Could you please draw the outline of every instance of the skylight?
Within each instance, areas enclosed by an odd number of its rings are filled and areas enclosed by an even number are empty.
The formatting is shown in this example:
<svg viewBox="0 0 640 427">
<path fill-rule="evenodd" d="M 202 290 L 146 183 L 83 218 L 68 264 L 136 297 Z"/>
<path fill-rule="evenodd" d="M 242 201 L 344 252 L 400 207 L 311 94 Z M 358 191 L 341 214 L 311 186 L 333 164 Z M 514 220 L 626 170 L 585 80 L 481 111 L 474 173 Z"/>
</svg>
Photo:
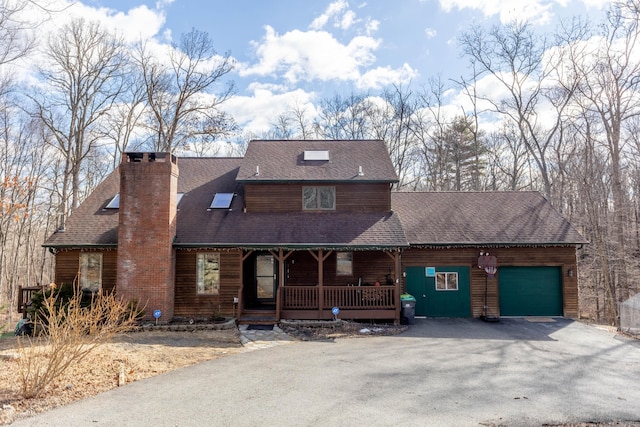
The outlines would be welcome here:
<svg viewBox="0 0 640 427">
<path fill-rule="evenodd" d="M 227 209 L 230 207 L 232 200 L 234 196 L 234 193 L 216 193 L 212 202 L 209 208 L 214 209 Z"/>
<path fill-rule="evenodd" d="M 108 209 L 119 209 L 119 201 L 120 196 L 118 192 L 110 201 L 106 206 L 105 208 Z M 185 193 L 181 192 L 180 192 L 176 194 L 176 207 L 180 202 Z"/>
<path fill-rule="evenodd" d="M 111 200 L 108 204 L 107 203 L 106 209 L 118 209 L 119 207 L 119 193 L 117 193 Z"/>
<path fill-rule="evenodd" d="M 305 150 L 304 153 L 304 160 L 307 161 L 328 161 L 329 159 L 329 151 L 327 150 Z"/>
</svg>

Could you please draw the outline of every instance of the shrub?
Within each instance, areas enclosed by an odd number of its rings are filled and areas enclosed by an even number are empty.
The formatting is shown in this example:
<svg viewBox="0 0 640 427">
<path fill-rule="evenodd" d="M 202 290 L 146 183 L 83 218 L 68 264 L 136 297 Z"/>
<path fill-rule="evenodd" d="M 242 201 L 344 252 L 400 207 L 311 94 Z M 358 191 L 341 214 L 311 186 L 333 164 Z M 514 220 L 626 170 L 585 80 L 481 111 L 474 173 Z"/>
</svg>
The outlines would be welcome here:
<svg viewBox="0 0 640 427">
<path fill-rule="evenodd" d="M 70 295 L 60 287 L 59 291 L 53 289 L 48 292 L 44 292 L 37 311 L 32 316 L 37 333 L 32 337 L 18 337 L 18 347 L 20 355 L 18 360 L 22 394 L 26 398 L 38 397 L 45 389 L 69 367 L 87 357 L 93 350 L 109 341 L 114 335 L 126 332 L 132 329 L 140 312 L 137 304 L 123 301 L 112 294 L 93 294 L 86 305 L 86 295 L 79 291 Z"/>
</svg>

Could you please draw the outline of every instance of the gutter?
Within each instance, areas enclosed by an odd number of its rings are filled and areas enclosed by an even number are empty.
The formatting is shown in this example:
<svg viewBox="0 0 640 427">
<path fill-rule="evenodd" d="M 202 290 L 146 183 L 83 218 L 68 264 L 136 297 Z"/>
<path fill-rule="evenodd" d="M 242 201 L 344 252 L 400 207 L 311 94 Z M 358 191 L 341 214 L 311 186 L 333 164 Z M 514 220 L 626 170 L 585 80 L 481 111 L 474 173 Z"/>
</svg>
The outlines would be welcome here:
<svg viewBox="0 0 640 427">
<path fill-rule="evenodd" d="M 264 250 L 273 249 L 298 250 L 311 249 L 343 250 L 347 249 L 352 250 L 386 250 L 402 248 L 409 248 L 409 244 L 393 245 L 358 245 L 322 244 L 318 243 L 306 244 L 294 244 L 288 243 L 276 244 L 240 243 L 213 244 L 209 243 L 199 243 L 197 244 L 174 244 L 173 246 L 177 249 L 221 248 L 230 249 L 260 249 Z"/>
<path fill-rule="evenodd" d="M 576 246 L 582 247 L 584 244 L 588 244 L 588 242 L 539 242 L 513 243 L 515 242 L 505 243 L 500 242 L 470 243 L 466 242 L 462 243 L 451 242 L 449 243 L 410 243 L 410 247 L 427 248 L 473 248 L 481 246 L 487 248 L 524 247 L 543 247 Z"/>
<path fill-rule="evenodd" d="M 46 244 L 42 244 L 40 247 L 47 248 L 50 253 L 54 254 L 62 249 L 89 249 L 108 248 L 110 249 L 118 247 L 117 243 L 109 243 L 107 244 L 70 244 L 64 245 Z"/>
</svg>

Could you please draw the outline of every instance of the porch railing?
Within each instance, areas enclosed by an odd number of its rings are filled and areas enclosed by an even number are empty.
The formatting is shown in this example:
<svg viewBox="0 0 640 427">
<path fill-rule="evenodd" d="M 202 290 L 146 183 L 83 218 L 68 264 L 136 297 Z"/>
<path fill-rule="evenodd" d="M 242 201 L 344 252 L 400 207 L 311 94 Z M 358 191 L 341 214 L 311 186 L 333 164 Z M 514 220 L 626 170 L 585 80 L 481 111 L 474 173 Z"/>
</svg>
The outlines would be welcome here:
<svg viewBox="0 0 640 427">
<path fill-rule="evenodd" d="M 18 300 L 17 311 L 25 316 L 26 316 L 28 306 L 32 299 L 33 295 L 37 292 L 41 291 L 45 288 L 43 286 L 39 286 L 25 287 L 20 286 L 18 290 Z"/>
<path fill-rule="evenodd" d="M 369 310 L 394 309 L 396 305 L 394 294 L 395 286 L 381 286 L 377 287 L 367 286 L 327 286 L 323 288 L 324 303 L 322 309 L 330 309 L 337 306 L 341 310 Z M 286 310 L 308 310 L 319 309 L 318 304 L 319 288 L 315 286 L 286 286 L 282 288 L 283 290 L 283 302 L 282 307 Z"/>
</svg>

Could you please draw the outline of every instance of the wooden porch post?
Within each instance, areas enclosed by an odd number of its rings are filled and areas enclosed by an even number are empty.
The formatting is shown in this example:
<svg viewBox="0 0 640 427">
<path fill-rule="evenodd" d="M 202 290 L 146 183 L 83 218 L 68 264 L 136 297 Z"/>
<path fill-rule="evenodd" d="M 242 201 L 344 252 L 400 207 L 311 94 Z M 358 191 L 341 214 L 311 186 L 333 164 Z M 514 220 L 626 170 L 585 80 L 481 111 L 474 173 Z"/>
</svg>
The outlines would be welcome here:
<svg viewBox="0 0 640 427">
<path fill-rule="evenodd" d="M 320 248 L 317 255 L 311 251 L 309 251 L 313 257 L 317 260 L 318 264 L 318 314 L 320 320 L 323 316 L 324 302 L 323 279 L 323 263 L 332 252 L 330 249 L 326 254 L 323 254 L 323 250 L 324 249 Z"/>
<path fill-rule="evenodd" d="M 243 308 L 243 297 L 244 279 L 243 275 L 244 269 L 244 262 L 253 252 L 253 250 L 248 250 L 245 254 L 241 253 L 240 268 L 240 285 L 238 293 L 238 299 L 237 316 L 238 320 L 241 317 Z"/>
<path fill-rule="evenodd" d="M 324 262 L 323 254 L 323 250 L 319 248 L 318 255 L 318 289 L 319 295 L 318 294 L 319 313 L 319 318 L 322 319 L 323 310 L 324 304 L 323 279 L 323 260 Z"/>
<path fill-rule="evenodd" d="M 384 251 L 394 260 L 395 272 L 394 295 L 395 315 L 394 324 L 400 324 L 401 311 L 400 294 L 401 261 L 400 254 L 400 249 L 396 248 L 394 252 L 388 251 Z"/>
<path fill-rule="evenodd" d="M 282 288 L 284 287 L 285 279 L 285 262 L 288 257 L 294 252 L 290 250 L 285 256 L 283 249 L 280 247 L 277 254 L 272 251 L 269 252 L 276 258 L 278 262 L 279 270 L 278 289 L 276 295 L 276 321 L 280 321 L 280 316 L 282 304 Z"/>
</svg>

